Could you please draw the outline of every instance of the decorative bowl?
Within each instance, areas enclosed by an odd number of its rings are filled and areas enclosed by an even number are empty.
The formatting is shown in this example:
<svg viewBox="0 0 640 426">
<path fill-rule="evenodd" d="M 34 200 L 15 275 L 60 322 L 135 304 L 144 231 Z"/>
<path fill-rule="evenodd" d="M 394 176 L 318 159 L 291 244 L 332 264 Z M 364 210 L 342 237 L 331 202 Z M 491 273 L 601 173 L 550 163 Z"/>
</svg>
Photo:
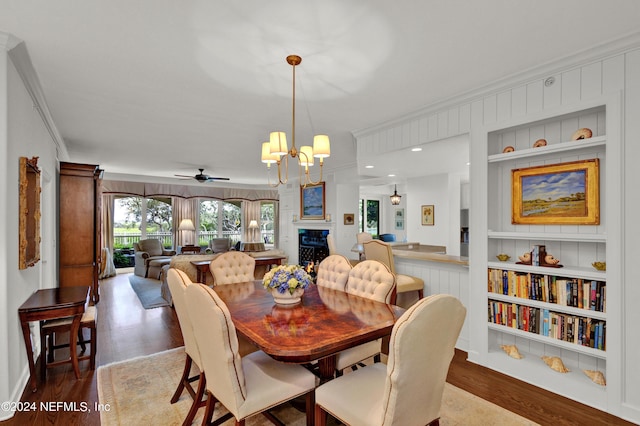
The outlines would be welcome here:
<svg viewBox="0 0 640 426">
<path fill-rule="evenodd" d="M 502 253 L 497 255 L 496 254 L 496 258 L 500 261 L 504 262 L 509 260 L 510 258 L 510 256 L 506 254 Z"/>
<path fill-rule="evenodd" d="M 606 262 L 593 262 L 592 265 L 596 270 L 601 271 L 606 271 Z"/>
</svg>

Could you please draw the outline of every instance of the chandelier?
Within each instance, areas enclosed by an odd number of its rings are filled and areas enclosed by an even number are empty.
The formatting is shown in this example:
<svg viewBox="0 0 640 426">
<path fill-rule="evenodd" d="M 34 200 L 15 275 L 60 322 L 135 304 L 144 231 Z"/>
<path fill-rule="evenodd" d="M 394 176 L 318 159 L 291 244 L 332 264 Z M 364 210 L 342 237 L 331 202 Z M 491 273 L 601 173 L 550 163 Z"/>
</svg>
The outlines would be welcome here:
<svg viewBox="0 0 640 426">
<path fill-rule="evenodd" d="M 267 164 L 268 171 L 274 162 L 277 166 L 278 181 L 274 183 L 271 182 L 271 177 L 269 177 L 269 185 L 275 187 L 288 182 L 288 173 L 289 157 L 298 162 L 299 170 L 300 186 L 304 188 L 309 185 L 315 185 L 322 182 L 322 173 L 324 158 L 330 157 L 330 143 L 328 135 L 315 135 L 313 139 L 313 145 L 308 145 L 300 146 L 299 151 L 296 147 L 295 132 L 295 69 L 302 61 L 301 57 L 296 55 L 290 55 L 285 59 L 292 67 L 293 72 L 292 97 L 292 118 L 291 141 L 291 149 L 288 148 L 285 131 L 275 131 L 270 133 L 269 142 L 262 143 L 261 161 Z M 319 158 L 320 178 L 316 181 L 311 180 L 309 168 L 314 165 L 314 158 Z"/>
<path fill-rule="evenodd" d="M 397 185 L 394 185 L 394 193 L 390 196 L 391 204 L 394 205 L 399 205 L 401 200 L 401 194 L 400 196 L 397 192 Z"/>
</svg>

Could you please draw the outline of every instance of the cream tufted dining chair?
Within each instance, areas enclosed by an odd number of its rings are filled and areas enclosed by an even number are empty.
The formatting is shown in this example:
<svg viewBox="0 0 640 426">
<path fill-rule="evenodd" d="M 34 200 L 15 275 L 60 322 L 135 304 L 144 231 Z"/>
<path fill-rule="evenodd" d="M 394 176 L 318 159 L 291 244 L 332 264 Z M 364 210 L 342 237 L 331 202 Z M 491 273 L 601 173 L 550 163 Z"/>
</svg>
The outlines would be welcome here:
<svg viewBox="0 0 640 426">
<path fill-rule="evenodd" d="M 400 425 L 438 425 L 442 398 L 446 379 L 456 342 L 464 321 L 466 310 L 459 300 L 449 295 L 440 294 L 421 299 L 408 309 L 395 323 L 390 338 L 390 351 L 387 365 L 379 363 L 368 366 L 328 382 L 316 389 L 315 425 L 322 426 L 326 425 L 326 412 L 350 426 Z"/>
<path fill-rule="evenodd" d="M 237 426 L 245 424 L 245 419 L 256 414 L 262 413 L 275 406 L 302 395 L 306 396 L 307 425 L 313 424 L 313 407 L 316 378 L 313 374 L 300 365 L 277 362 L 261 351 L 241 357 L 239 353 L 235 327 L 226 305 L 211 288 L 201 284 L 194 284 L 186 289 L 186 300 L 189 306 L 189 312 L 207 380 L 207 404 L 203 424 L 211 424 L 216 402 L 220 402 L 235 419 Z"/>
<path fill-rule="evenodd" d="M 210 270 L 214 278 L 214 285 L 221 285 L 252 281 L 254 280 L 255 263 L 255 259 L 245 253 L 236 251 L 230 251 L 221 254 L 213 259 L 210 264 Z"/>
<path fill-rule="evenodd" d="M 184 272 L 175 268 L 170 268 L 167 273 L 167 282 L 171 293 L 183 338 L 186 356 L 184 370 L 177 389 L 171 399 L 172 404 L 178 401 L 184 389 L 187 389 L 193 400 L 191 407 L 183 424 L 191 424 L 199 407 L 204 406 L 203 398 L 206 382 L 199 352 L 188 311 L 189 308 L 185 298 L 185 291 L 187 287 L 194 284 Z M 189 378 L 192 363 L 195 363 L 200 372 L 199 376 Z M 198 388 L 195 393 L 190 383 L 198 378 L 199 380 Z"/>
<path fill-rule="evenodd" d="M 317 272 L 316 284 L 322 287 L 326 287 L 342 291 L 344 291 L 352 268 L 351 264 L 347 258 L 339 254 L 329 255 L 329 256 L 322 260 L 318 267 Z"/>
<path fill-rule="evenodd" d="M 424 296 L 424 280 L 418 277 L 402 274 L 398 274 L 395 270 L 394 259 L 392 249 L 388 243 L 378 240 L 372 240 L 364 243 L 363 245 L 366 258 L 372 260 L 376 260 L 384 264 L 396 275 L 397 289 L 397 293 L 403 293 L 413 291 L 418 291 L 418 299 L 422 299 Z"/>
<path fill-rule="evenodd" d="M 372 234 L 367 232 L 361 232 L 357 234 L 356 233 L 356 238 L 358 247 L 360 251 L 359 256 L 360 260 L 365 260 L 366 258 L 366 254 L 364 253 L 363 246 L 364 243 L 373 239 Z"/>
<path fill-rule="evenodd" d="M 365 260 L 354 266 L 350 273 L 345 289 L 346 293 L 384 303 L 390 303 L 395 297 L 395 277 L 386 266 L 377 261 Z M 374 362 L 379 362 L 382 343 L 382 338 L 341 351 L 337 356 L 336 363 L 337 374 L 340 375 L 345 368 L 354 366 L 359 363 L 369 358 L 374 357 Z"/>
</svg>

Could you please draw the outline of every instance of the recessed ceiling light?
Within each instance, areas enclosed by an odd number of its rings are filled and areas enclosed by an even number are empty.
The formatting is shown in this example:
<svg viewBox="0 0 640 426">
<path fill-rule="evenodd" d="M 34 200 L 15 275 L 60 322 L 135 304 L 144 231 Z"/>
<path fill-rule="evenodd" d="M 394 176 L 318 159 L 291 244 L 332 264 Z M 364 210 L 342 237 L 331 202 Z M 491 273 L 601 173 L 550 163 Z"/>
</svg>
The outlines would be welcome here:
<svg viewBox="0 0 640 426">
<path fill-rule="evenodd" d="M 388 174 L 388 177 L 394 177 L 397 175 L 393 174 Z"/>
<path fill-rule="evenodd" d="M 366 165 L 365 168 L 370 169 L 375 167 L 372 165 Z"/>
<path fill-rule="evenodd" d="M 410 150 L 413 152 L 417 152 L 422 151 L 422 148 L 418 147 L 415 147 Z"/>
<path fill-rule="evenodd" d="M 466 165 L 469 166 L 470 164 L 470 162 L 467 162 Z"/>
</svg>

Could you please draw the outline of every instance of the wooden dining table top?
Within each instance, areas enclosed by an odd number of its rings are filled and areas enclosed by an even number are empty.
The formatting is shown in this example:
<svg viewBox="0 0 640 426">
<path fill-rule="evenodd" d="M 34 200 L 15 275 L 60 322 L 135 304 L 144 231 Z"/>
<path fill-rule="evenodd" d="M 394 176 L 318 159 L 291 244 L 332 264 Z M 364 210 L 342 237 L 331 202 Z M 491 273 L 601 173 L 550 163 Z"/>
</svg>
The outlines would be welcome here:
<svg viewBox="0 0 640 426">
<path fill-rule="evenodd" d="M 261 280 L 244 283 L 214 286 L 214 289 L 227 306 L 237 331 L 253 342 L 263 351 L 276 360 L 294 363 L 304 363 L 333 355 L 345 349 L 389 335 L 396 321 L 405 310 L 397 306 L 379 302 L 312 284 L 305 291 L 300 304 L 293 306 L 276 305 L 270 292 L 263 288 Z"/>
</svg>

